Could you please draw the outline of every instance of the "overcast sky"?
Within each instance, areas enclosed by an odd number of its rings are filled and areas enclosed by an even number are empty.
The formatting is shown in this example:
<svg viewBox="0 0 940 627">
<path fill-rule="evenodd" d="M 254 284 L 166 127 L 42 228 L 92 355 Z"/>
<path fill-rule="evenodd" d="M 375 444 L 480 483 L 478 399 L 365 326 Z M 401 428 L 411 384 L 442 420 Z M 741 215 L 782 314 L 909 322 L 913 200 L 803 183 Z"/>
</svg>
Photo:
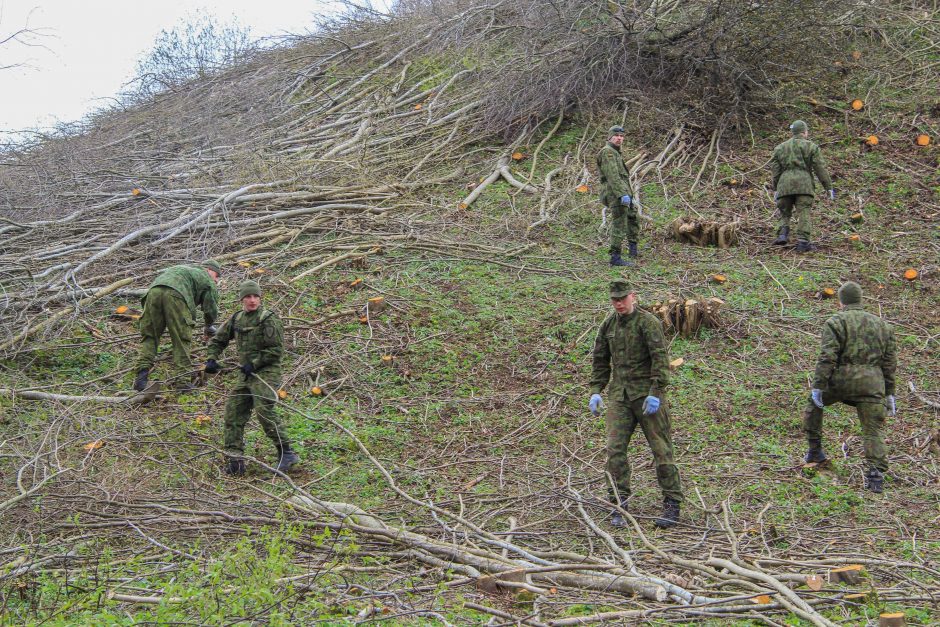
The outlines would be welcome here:
<svg viewBox="0 0 940 627">
<path fill-rule="evenodd" d="M 67 122 L 78 120 L 91 110 L 107 105 L 107 99 L 120 91 L 122 85 L 132 78 L 137 61 L 152 48 L 156 37 L 163 30 L 171 30 L 182 21 L 201 12 L 228 24 L 234 20 L 242 27 L 249 27 L 253 37 L 306 32 L 313 24 L 314 15 L 336 10 L 337 4 L 326 0 L 0 0 L 0 43 L 17 29 L 27 27 L 41 35 L 32 37 L 30 48 L 14 41 L 0 44 L 0 140 L 10 137 L 10 133 L 33 127 L 48 127 L 58 121 Z"/>
</svg>

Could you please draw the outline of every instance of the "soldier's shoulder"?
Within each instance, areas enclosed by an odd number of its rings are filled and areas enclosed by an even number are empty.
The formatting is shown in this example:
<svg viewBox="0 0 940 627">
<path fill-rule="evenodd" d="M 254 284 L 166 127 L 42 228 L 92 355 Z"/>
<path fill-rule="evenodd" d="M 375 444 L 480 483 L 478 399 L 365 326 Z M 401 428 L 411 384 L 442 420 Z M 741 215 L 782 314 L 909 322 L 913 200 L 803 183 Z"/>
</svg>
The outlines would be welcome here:
<svg viewBox="0 0 940 627">
<path fill-rule="evenodd" d="M 658 317 L 649 311 L 638 307 L 638 313 L 640 317 L 640 321 L 645 325 L 652 325 L 656 327 L 660 327 L 661 323 Z"/>
<path fill-rule="evenodd" d="M 606 144 L 602 146 L 598 152 L 598 156 L 615 156 L 619 154 L 610 144 Z"/>
</svg>

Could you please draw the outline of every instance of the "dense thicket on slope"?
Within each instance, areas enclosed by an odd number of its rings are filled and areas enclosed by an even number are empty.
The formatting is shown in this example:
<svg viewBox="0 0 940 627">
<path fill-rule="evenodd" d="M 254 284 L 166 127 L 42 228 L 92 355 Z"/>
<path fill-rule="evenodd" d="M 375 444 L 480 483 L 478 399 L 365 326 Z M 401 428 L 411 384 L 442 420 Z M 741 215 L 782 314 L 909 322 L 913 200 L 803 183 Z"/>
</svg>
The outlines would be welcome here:
<svg viewBox="0 0 940 627">
<path fill-rule="evenodd" d="M 938 137 L 940 118 L 932 93 L 939 21 L 927 3 L 740 3 L 732 2 L 408 2 L 387 18 L 356 11 L 283 48 L 261 52 L 249 62 L 97 116 L 79 130 L 6 150 L 0 170 L 0 449 L 1 605 L 21 622 L 344 622 L 380 620 L 477 625 L 487 620 L 558 625 L 624 620 L 861 623 L 885 609 L 909 608 L 909 620 L 932 620 L 940 577 L 936 567 L 937 446 L 938 272 L 936 148 L 914 146 L 916 132 Z M 696 338 L 670 337 L 672 356 L 684 358 L 670 391 L 679 461 L 689 495 L 682 528 L 659 534 L 645 523 L 659 503 L 644 446 L 637 448 L 634 530 L 611 533 L 604 521 L 603 423 L 587 416 L 584 394 L 592 332 L 604 315 L 608 280 L 593 158 L 612 120 L 628 126 L 630 166 L 646 210 L 640 270 L 627 276 L 646 304 L 700 296 L 722 298 L 721 321 Z M 247 481 L 225 481 L 218 469 L 224 377 L 193 394 L 132 408 L 125 402 L 136 331 L 113 307 L 129 304 L 162 265 L 209 255 L 224 260 L 223 310 L 234 312 L 233 288 L 242 277 L 261 278 L 267 303 L 285 319 L 288 341 L 281 411 L 304 459 L 293 482 L 269 479 L 270 451 L 250 435 L 251 472 Z M 800 469 L 799 417 L 820 324 L 832 309 L 817 293 L 849 277 L 862 282 L 872 304 L 896 325 L 902 350 L 898 417 L 891 422 L 892 476 L 885 500 L 864 500 L 853 417 L 827 411 L 827 446 L 837 459 L 832 470 Z M 795 116 L 808 119 L 839 183 L 839 201 L 816 211 L 824 253 L 803 258 L 764 246 L 773 208 L 762 165 Z M 672 220 L 685 215 L 739 224 L 738 246 L 719 251 L 664 240 Z M 848 586 L 825 580 L 830 570 L 850 564 L 865 566 L 863 584 Z M 382 295 L 385 312 L 364 311 L 366 298 Z M 857 141 L 871 133 L 883 138 L 876 150 Z M 900 276 L 909 265 L 919 270 L 916 282 Z M 800 5 L 797 19 L 779 7 Z"/>
</svg>

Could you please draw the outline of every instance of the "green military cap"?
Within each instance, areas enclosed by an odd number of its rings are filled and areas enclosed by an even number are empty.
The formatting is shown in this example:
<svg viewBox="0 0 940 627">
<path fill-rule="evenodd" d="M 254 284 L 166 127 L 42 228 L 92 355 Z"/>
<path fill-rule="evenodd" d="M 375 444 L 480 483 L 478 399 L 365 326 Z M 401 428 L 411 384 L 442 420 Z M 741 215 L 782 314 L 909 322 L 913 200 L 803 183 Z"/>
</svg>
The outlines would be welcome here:
<svg viewBox="0 0 940 627">
<path fill-rule="evenodd" d="M 220 263 L 214 259 L 209 259 L 200 264 L 205 268 L 213 271 L 218 274 L 222 274 L 222 269 Z"/>
<path fill-rule="evenodd" d="M 618 125 L 610 127 L 609 131 L 608 136 L 619 135 L 624 135 L 625 131 L 623 127 Z"/>
<path fill-rule="evenodd" d="M 622 298 L 633 292 L 626 283 L 627 282 L 622 281 L 612 281 L 610 284 L 610 298 Z"/>
<path fill-rule="evenodd" d="M 796 120 L 789 127 L 793 134 L 796 135 L 809 130 L 807 123 L 801 120 Z"/>
<path fill-rule="evenodd" d="M 255 281 L 250 279 L 242 282 L 239 287 L 239 300 L 251 295 L 261 296 L 261 289 L 259 284 Z"/>
<path fill-rule="evenodd" d="M 854 282 L 849 281 L 843 284 L 838 291 L 839 300 L 844 305 L 857 304 L 861 302 L 862 296 L 862 290 L 861 286 Z"/>
</svg>

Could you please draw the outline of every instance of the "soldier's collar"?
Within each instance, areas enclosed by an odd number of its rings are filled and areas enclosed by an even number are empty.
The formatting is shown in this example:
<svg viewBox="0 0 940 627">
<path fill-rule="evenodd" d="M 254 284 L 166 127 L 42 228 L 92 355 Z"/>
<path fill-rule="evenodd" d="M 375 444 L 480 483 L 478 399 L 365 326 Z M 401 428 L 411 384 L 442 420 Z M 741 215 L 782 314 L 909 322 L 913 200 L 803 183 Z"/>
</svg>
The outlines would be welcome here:
<svg viewBox="0 0 940 627">
<path fill-rule="evenodd" d="M 620 314 L 619 312 L 615 312 L 617 316 L 618 320 L 624 321 L 629 319 L 636 315 L 638 308 L 635 306 L 633 311 L 628 314 Z"/>
<path fill-rule="evenodd" d="M 620 147 L 615 145 L 609 141 L 608 140 L 607 145 L 613 148 L 619 152 L 621 149 Z"/>
<path fill-rule="evenodd" d="M 863 305 L 859 303 L 854 303 L 850 304 L 844 304 L 843 307 L 844 310 L 855 309 L 864 309 Z"/>
</svg>

